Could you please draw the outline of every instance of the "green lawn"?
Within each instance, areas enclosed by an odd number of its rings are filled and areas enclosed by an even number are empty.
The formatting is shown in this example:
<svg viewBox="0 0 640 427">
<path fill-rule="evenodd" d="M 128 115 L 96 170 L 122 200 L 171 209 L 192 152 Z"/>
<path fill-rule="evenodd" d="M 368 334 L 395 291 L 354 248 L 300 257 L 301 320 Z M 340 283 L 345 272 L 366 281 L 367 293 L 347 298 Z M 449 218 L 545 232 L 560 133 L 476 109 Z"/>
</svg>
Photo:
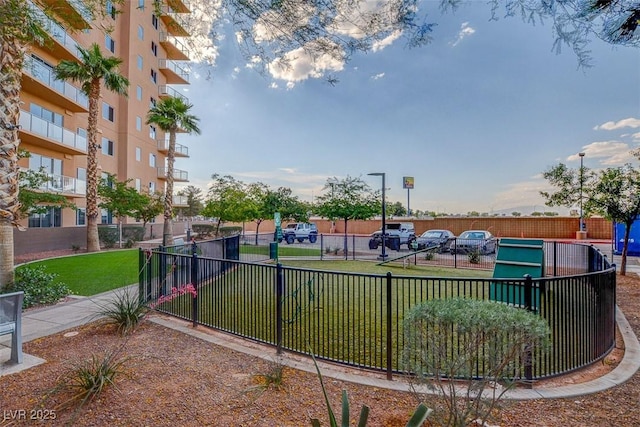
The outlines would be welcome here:
<svg viewBox="0 0 640 427">
<path fill-rule="evenodd" d="M 343 261 L 333 260 L 329 261 L 311 260 L 288 260 L 280 260 L 283 265 L 300 268 L 329 271 L 335 271 L 370 274 L 379 274 L 383 275 L 390 271 L 394 275 L 437 277 L 453 277 L 488 278 L 492 277 L 492 271 L 477 269 L 457 269 L 450 267 L 424 266 L 412 266 L 405 268 L 397 264 L 377 265 L 377 262 L 365 261 Z"/>
<path fill-rule="evenodd" d="M 76 295 L 89 296 L 97 294 L 138 282 L 138 267 L 139 251 L 135 249 L 130 249 L 78 255 L 39 261 L 18 267 L 18 270 L 37 265 L 45 265 L 47 273 L 54 273 L 58 275 L 57 280 L 67 285 Z"/>
</svg>

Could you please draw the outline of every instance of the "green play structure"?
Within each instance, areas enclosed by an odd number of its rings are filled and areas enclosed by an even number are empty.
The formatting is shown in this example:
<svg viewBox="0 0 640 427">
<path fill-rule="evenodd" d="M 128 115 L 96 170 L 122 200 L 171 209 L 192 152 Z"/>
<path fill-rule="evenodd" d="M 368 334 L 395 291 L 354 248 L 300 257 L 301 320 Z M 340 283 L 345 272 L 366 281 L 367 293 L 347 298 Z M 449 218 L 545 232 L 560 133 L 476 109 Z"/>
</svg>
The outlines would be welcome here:
<svg viewBox="0 0 640 427">
<path fill-rule="evenodd" d="M 493 275 L 493 278 L 507 279 L 511 278 L 516 279 L 521 279 L 528 274 L 534 279 L 543 277 L 545 268 L 544 261 L 544 240 L 527 239 L 501 238 L 499 242 Z M 525 306 L 524 288 L 511 286 L 504 283 L 494 283 L 492 282 L 490 286 L 490 299 L 518 306 Z M 534 297 L 535 304 L 534 309 L 537 309 L 539 304 L 539 288 L 535 288 Z"/>
</svg>

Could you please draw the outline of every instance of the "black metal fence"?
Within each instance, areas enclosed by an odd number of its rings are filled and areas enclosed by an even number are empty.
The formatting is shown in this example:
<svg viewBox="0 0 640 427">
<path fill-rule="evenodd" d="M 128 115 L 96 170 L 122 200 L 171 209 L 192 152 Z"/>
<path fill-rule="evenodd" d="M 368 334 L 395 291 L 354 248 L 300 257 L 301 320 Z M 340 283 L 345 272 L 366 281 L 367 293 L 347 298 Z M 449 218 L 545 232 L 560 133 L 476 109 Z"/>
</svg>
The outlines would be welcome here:
<svg viewBox="0 0 640 427">
<path fill-rule="evenodd" d="M 458 297 L 502 301 L 536 313 L 547 320 L 551 333 L 551 350 L 547 353 L 533 348 L 530 363 L 522 362 L 512 373 L 513 379 L 541 379 L 578 369 L 605 356 L 615 345 L 615 270 L 595 247 L 553 243 L 548 246 L 547 269 L 559 275 L 537 279 L 461 278 L 419 277 L 346 273 L 286 267 L 279 264 L 262 264 L 228 259 L 200 257 L 199 245 L 193 254 L 154 250 L 141 253 L 140 295 L 148 302 L 154 302 L 163 295 L 170 295 L 157 309 L 190 321 L 275 346 L 278 352 L 285 350 L 306 354 L 313 353 L 316 357 L 353 366 L 386 372 L 389 379 L 393 373 L 406 373 L 401 364 L 404 341 L 403 320 L 407 312 L 420 303 L 429 299 Z M 185 291 L 190 284 L 197 290 L 197 298 Z M 484 366 L 478 365 L 474 376 L 482 377 Z"/>
</svg>

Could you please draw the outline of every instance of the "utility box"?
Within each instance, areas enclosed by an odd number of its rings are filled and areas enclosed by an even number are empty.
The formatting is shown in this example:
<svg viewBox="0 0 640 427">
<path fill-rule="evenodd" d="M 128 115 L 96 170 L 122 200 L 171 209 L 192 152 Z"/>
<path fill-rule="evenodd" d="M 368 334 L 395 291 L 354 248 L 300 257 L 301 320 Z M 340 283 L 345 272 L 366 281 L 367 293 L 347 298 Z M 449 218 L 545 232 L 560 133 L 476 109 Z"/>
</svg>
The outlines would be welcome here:
<svg viewBox="0 0 640 427">
<path fill-rule="evenodd" d="M 628 251 L 627 255 L 634 256 L 640 256 L 640 219 L 636 219 L 631 227 L 628 244 Z M 614 254 L 619 255 L 622 253 L 626 228 L 625 224 L 619 223 L 614 223 Z"/>
</svg>

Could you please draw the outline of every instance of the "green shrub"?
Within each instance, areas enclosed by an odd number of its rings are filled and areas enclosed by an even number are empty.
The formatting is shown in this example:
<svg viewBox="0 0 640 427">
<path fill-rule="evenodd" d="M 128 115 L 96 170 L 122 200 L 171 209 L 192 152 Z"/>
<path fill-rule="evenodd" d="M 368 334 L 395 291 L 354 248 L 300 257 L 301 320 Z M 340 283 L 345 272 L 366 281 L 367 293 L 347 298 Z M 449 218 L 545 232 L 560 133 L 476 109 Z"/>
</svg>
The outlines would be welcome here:
<svg viewBox="0 0 640 427">
<path fill-rule="evenodd" d="M 479 250 L 473 250 L 467 253 L 468 261 L 472 264 L 480 264 L 481 254 Z"/>
<path fill-rule="evenodd" d="M 52 393 L 61 392 L 69 393 L 70 397 L 59 406 L 63 408 L 69 407 L 77 405 L 78 410 L 86 403 L 92 400 L 103 392 L 110 386 L 115 386 L 115 381 L 118 376 L 124 374 L 124 369 L 123 365 L 130 359 L 119 355 L 121 348 L 114 351 L 108 352 L 102 355 L 92 355 L 90 359 L 85 360 L 75 365 L 67 374 L 62 377 L 57 386 Z"/>
<path fill-rule="evenodd" d="M 424 259 L 428 261 L 436 259 L 435 258 L 435 252 L 431 250 L 430 250 L 424 253 Z"/>
<path fill-rule="evenodd" d="M 414 307 L 404 319 L 405 342 L 402 359 L 404 369 L 416 373 L 415 380 L 436 391 L 435 396 L 441 403 L 440 410 L 435 413 L 435 421 L 448 426 L 465 426 L 474 422 L 483 425 L 505 392 L 514 385 L 511 377 L 518 372 L 522 375 L 524 366 L 530 358 L 532 348 L 537 347 L 543 352 L 549 348 L 549 327 L 544 319 L 532 313 L 494 301 L 484 301 L 460 298 L 454 298 L 447 300 L 431 300 Z M 477 372 L 482 366 L 484 371 Z"/>
<path fill-rule="evenodd" d="M 113 248 L 119 239 L 119 231 L 117 226 L 102 226 L 98 227 L 99 239 L 101 244 L 106 248 Z"/>
<path fill-rule="evenodd" d="M 197 234 L 200 239 L 205 238 L 212 237 L 215 233 L 215 225 L 213 224 L 192 224 L 192 231 Z"/>
<path fill-rule="evenodd" d="M 240 226 L 221 226 L 219 230 L 219 235 L 220 237 L 224 237 L 233 236 L 241 233 L 242 231 L 242 227 Z"/>
<path fill-rule="evenodd" d="M 52 304 L 73 293 L 64 283 L 56 282 L 58 275 L 54 273 L 46 273 L 46 266 L 40 265 L 33 267 L 25 266 L 15 271 L 15 282 L 5 288 L 9 292 L 24 291 L 23 309 L 40 304 Z"/>
<path fill-rule="evenodd" d="M 148 311 L 148 307 L 139 299 L 135 292 L 125 288 L 117 293 L 112 301 L 99 309 L 98 315 L 105 317 L 107 323 L 115 325 L 119 333 L 124 336 L 133 331 L 143 320 Z"/>
<path fill-rule="evenodd" d="M 123 236 L 123 241 L 128 242 L 128 241 L 137 242 L 144 240 L 144 236 L 146 232 L 145 228 L 141 226 L 137 225 L 124 225 L 122 230 Z"/>
</svg>

